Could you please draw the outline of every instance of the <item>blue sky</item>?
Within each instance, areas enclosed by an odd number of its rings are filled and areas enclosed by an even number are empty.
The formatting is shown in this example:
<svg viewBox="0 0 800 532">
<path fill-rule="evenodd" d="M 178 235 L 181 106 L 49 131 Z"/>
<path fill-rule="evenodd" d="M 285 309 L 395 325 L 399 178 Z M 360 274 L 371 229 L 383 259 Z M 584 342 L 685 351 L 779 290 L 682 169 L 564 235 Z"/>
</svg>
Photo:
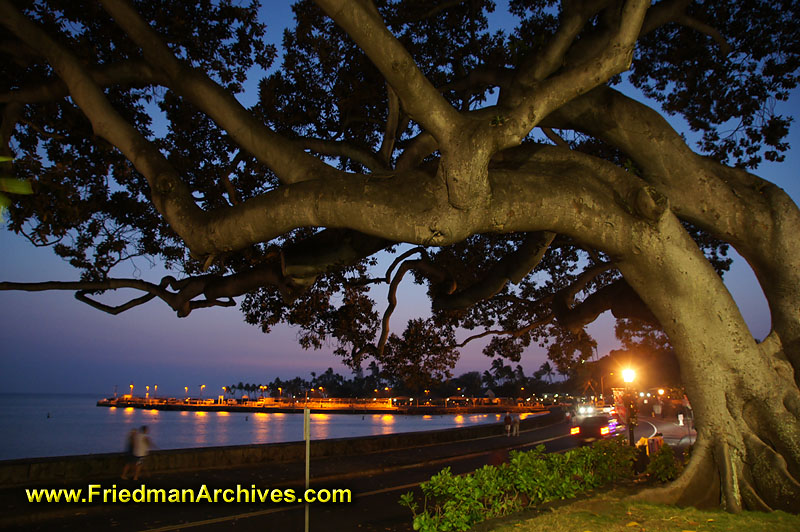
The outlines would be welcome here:
<svg viewBox="0 0 800 532">
<path fill-rule="evenodd" d="M 317 351 L 305 351 L 297 345 L 295 330 L 284 326 L 267 335 L 244 323 L 240 311 L 232 309 L 209 309 L 196 311 L 189 318 L 179 319 L 166 305 L 153 301 L 117 316 L 105 314 L 79 302 L 68 292 L 34 293 L 0 291 L 0 392 L 88 392 L 109 395 L 117 384 L 122 389 L 132 382 L 139 387 L 159 384 L 159 393 L 182 394 L 184 385 L 196 392 L 201 383 L 210 391 L 238 381 L 266 383 L 276 377 L 308 376 L 310 371 L 323 371 L 330 366 L 340 373 L 349 373 L 332 354 L 333 346 Z M 38 249 L 6 230 L 0 230 L 0 281 L 77 280 L 79 273 L 45 249 Z M 763 338 L 769 330 L 769 314 L 763 296 L 747 264 L 739 258 L 725 279 L 755 337 Z M 421 287 L 414 285 L 408 275 L 398 292 L 399 304 L 392 321 L 396 331 L 401 329 L 409 318 L 427 314 L 429 305 Z M 796 178 L 800 157 L 796 149 L 789 152 L 784 164 L 765 163 L 756 173 L 784 188 L 797 203 L 800 191 Z M 265 14 L 270 40 L 280 45 L 281 31 L 292 18 L 286 2 L 265 2 L 270 8 Z M 466 350 L 454 373 L 487 369 L 491 361 L 479 352 L 484 344 L 474 342 Z M 615 347 L 612 319 L 605 315 L 590 328 L 599 342 L 600 356 Z M 531 347 L 523 356 L 523 366 L 529 374 L 545 360 L 543 350 Z M 790 100 L 777 107 L 784 114 L 795 114 L 800 107 L 800 91 L 794 91 Z M 141 261 L 137 265 L 143 279 L 158 280 L 164 272 Z M 797 124 L 791 128 L 790 145 L 800 145 Z M 376 301 L 386 301 L 385 286 L 372 291 Z M 132 276 L 133 269 L 117 271 L 119 276 Z M 502 8 L 495 21 L 505 23 Z M 686 129 L 675 119 L 672 124 L 681 131 Z"/>
</svg>

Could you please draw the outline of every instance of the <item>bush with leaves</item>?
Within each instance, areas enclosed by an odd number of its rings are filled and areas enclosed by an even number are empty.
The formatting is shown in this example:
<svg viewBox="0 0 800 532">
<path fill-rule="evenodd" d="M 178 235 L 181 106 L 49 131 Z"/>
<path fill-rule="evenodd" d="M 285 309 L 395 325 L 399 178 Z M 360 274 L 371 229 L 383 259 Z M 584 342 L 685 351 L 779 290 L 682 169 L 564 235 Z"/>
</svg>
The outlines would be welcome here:
<svg viewBox="0 0 800 532">
<path fill-rule="evenodd" d="M 681 468 L 676 460 L 673 449 L 669 445 L 664 444 L 653 457 L 647 467 L 646 472 L 650 477 L 655 479 L 662 483 L 674 480 L 680 474 Z"/>
<path fill-rule="evenodd" d="M 498 466 L 485 466 L 469 474 L 457 476 L 448 467 L 421 485 L 424 498 L 421 510 L 411 491 L 401 497 L 400 504 L 409 508 L 414 515 L 413 528 L 425 532 L 466 530 L 478 522 L 518 511 L 527 506 L 537 505 L 553 500 L 574 497 L 580 493 L 632 475 L 633 451 L 622 439 L 596 442 L 593 446 L 574 449 L 562 454 L 547 454 L 542 444 L 531 451 L 523 452 L 511 451 L 509 462 Z"/>
</svg>

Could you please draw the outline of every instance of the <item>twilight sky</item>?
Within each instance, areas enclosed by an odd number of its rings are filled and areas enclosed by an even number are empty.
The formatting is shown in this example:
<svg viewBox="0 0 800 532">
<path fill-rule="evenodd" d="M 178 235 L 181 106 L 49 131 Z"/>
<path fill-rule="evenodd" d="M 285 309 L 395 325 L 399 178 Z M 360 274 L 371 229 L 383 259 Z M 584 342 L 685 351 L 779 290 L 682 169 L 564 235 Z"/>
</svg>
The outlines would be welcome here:
<svg viewBox="0 0 800 532">
<path fill-rule="evenodd" d="M 90 392 L 109 396 L 117 384 L 122 391 L 133 381 L 137 391 L 147 385 L 159 384 L 159 394 L 182 395 L 184 385 L 196 394 L 200 384 L 207 385 L 207 393 L 218 393 L 221 386 L 241 381 L 265 383 L 276 377 L 308 376 L 311 371 L 321 372 L 330 367 L 343 374 L 349 373 L 332 354 L 332 346 L 318 351 L 305 351 L 296 343 L 296 330 L 284 326 L 265 336 L 258 328 L 245 324 L 238 309 L 213 308 L 195 311 L 189 318 L 179 319 L 166 305 L 155 300 L 114 317 L 76 301 L 71 292 L 30 293 L 22 292 L 0 292 L 0 393 L 37 392 Z M 0 229 L 0 281 L 77 280 L 80 273 L 45 249 L 38 249 L 4 228 Z M 738 257 L 725 280 L 755 336 L 761 340 L 769 331 L 769 315 L 766 303 L 746 262 Z M 423 290 L 406 277 L 398 291 L 399 305 L 392 318 L 393 331 L 401 331 L 408 318 L 427 314 L 430 307 Z M 797 148 L 788 152 L 784 164 L 764 163 L 756 173 L 784 188 L 796 202 L 800 199 L 800 186 L 796 179 L 800 158 Z M 267 38 L 280 46 L 282 28 L 290 24 L 289 2 L 267 1 L 263 19 L 268 23 Z M 491 361 L 480 352 L 484 343 L 475 342 L 467 347 L 453 373 L 487 369 Z M 617 346 L 613 336 L 613 320 L 606 314 L 589 329 L 598 340 L 600 356 Z M 155 282 L 165 273 L 140 259 L 137 272 L 130 265 L 115 271 L 116 276 L 138 276 Z M 529 375 L 545 360 L 542 348 L 528 348 L 521 363 Z M 778 113 L 796 115 L 800 107 L 800 90 L 794 90 L 789 101 L 778 104 Z M 498 11 L 489 24 L 507 26 L 502 1 L 498 1 Z M 384 311 L 387 287 L 379 286 L 371 292 Z M 789 136 L 790 146 L 800 145 L 800 132 L 794 123 Z M 679 131 L 688 131 L 680 120 L 670 120 Z M 255 96 L 254 83 L 245 98 Z"/>
</svg>

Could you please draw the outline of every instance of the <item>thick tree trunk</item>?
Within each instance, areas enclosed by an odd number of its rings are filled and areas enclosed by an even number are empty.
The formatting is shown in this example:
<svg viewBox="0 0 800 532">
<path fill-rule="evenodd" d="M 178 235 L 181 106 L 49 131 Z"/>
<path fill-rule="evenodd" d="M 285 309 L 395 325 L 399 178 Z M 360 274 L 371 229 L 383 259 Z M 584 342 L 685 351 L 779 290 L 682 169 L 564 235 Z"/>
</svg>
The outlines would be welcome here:
<svg viewBox="0 0 800 532">
<path fill-rule="evenodd" d="M 760 345 L 754 341 L 732 298 L 717 275 L 671 214 L 666 214 L 652 229 L 643 232 L 632 253 L 619 263 L 620 270 L 657 317 L 671 339 L 681 366 L 682 377 L 693 406 L 698 430 L 698 439 L 690 463 L 681 478 L 668 487 L 644 492 L 640 498 L 678 504 L 712 504 L 718 500 L 728 511 L 738 511 L 743 508 L 800 511 L 800 418 L 798 410 L 800 394 L 776 333 Z"/>
</svg>

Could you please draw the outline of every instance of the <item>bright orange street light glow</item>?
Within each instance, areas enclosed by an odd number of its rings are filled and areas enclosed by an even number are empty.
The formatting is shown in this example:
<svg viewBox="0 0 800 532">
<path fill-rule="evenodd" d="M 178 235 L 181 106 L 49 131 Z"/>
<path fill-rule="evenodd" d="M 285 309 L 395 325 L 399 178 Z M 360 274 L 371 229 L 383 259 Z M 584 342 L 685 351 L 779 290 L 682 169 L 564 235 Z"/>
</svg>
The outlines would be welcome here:
<svg viewBox="0 0 800 532">
<path fill-rule="evenodd" d="M 663 389 L 658 389 L 658 393 L 659 395 L 663 395 L 665 392 L 665 390 Z"/>
<path fill-rule="evenodd" d="M 636 375 L 634 370 L 629 368 L 623 370 L 622 373 L 623 378 L 624 382 L 629 383 L 633 382 L 635 378 Z"/>
</svg>

